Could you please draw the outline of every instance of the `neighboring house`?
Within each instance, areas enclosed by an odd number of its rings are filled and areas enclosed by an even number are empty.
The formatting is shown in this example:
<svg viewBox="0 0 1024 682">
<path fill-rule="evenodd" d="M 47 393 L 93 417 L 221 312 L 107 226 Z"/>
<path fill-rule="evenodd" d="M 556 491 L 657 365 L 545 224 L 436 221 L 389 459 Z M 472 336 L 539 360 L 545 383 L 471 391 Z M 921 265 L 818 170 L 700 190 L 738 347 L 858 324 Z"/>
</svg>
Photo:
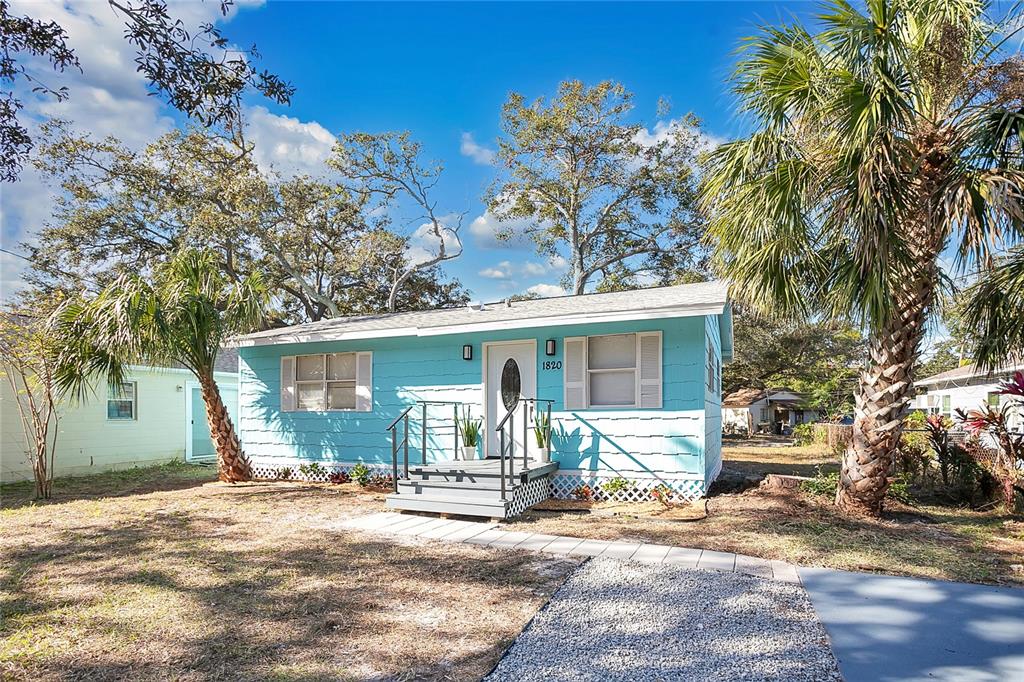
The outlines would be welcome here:
<svg viewBox="0 0 1024 682">
<path fill-rule="evenodd" d="M 648 499 L 652 488 L 666 484 L 688 500 L 702 496 L 721 469 L 720 381 L 722 361 L 732 359 L 731 313 L 725 285 L 713 282 L 643 290 L 497 303 L 451 309 L 342 318 L 255 333 L 235 339 L 240 355 L 240 437 L 257 474 L 272 477 L 284 468 L 296 472 L 301 464 L 319 462 L 315 477 L 362 462 L 381 473 L 392 473 L 398 459 L 404 480 L 404 439 L 407 432 L 412 472 L 389 499 L 389 506 L 507 517 L 548 496 L 548 489 L 563 497 L 621 476 L 631 481 L 626 496 Z M 482 454 L 490 460 L 451 464 L 456 454 L 453 415 L 465 409 L 483 420 Z M 534 407 L 545 413 L 549 404 L 551 400 L 552 448 L 549 466 L 529 429 L 536 424 Z M 508 448 L 515 448 L 515 475 L 500 476 L 498 457 L 503 435 Z M 467 498 L 462 507 L 441 504 L 458 493 Z M 512 405 L 511 427 L 498 430 Z M 393 443 L 398 442 L 399 455 L 393 460 Z"/>
<path fill-rule="evenodd" d="M 788 433 L 798 424 L 815 422 L 822 418 L 823 412 L 802 407 L 803 399 L 801 394 L 784 389 L 761 389 L 749 388 L 738 390 L 724 398 L 722 412 L 723 428 L 726 433 L 770 433 L 779 434 Z"/>
<path fill-rule="evenodd" d="M 101 382 L 96 386 L 90 399 L 80 404 L 67 403 L 60 408 L 54 467 L 56 476 L 82 475 L 110 470 L 165 463 L 173 459 L 192 461 L 213 460 L 215 457 L 198 384 L 190 370 L 179 368 L 134 366 L 122 391 L 113 391 Z M 6 482 L 32 479 L 32 470 L 26 452 L 24 436 L 17 407 L 7 378 L 0 380 L 0 417 L 2 428 L 0 443 L 0 481 Z M 233 418 L 237 419 L 237 351 L 226 349 L 219 354 L 215 377 Z"/>
<path fill-rule="evenodd" d="M 1000 382 L 1010 378 L 1015 371 L 1024 371 L 1024 365 L 1008 366 L 993 372 L 988 372 L 978 369 L 974 364 L 970 364 L 916 381 L 915 386 L 918 392 L 911 407 L 929 414 L 940 414 L 951 419 L 957 409 L 968 410 L 978 409 L 984 405 L 998 406 L 1011 402 L 1012 397 L 998 394 Z M 1024 419 L 1018 412 L 1014 412 L 1011 417 L 1010 427 L 1024 432 Z"/>
</svg>

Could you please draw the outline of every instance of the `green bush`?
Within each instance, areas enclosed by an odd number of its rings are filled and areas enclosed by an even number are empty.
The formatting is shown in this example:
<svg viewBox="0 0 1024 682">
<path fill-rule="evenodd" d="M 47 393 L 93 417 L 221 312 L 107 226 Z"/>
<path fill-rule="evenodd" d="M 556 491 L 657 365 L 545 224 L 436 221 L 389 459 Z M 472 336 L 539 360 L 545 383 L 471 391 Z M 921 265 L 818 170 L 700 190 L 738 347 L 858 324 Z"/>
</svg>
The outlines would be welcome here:
<svg viewBox="0 0 1024 682">
<path fill-rule="evenodd" d="M 369 467 L 362 463 L 358 463 L 349 470 L 349 477 L 363 487 L 367 486 L 371 482 L 373 475 Z"/>
<path fill-rule="evenodd" d="M 804 446 L 813 444 L 815 441 L 815 432 L 814 425 L 811 423 L 797 424 L 793 429 L 793 433 L 796 445 Z"/>
<path fill-rule="evenodd" d="M 617 494 L 631 489 L 634 486 L 632 482 L 623 477 L 619 476 L 609 480 L 601 484 L 601 488 L 609 498 L 613 498 Z"/>
<path fill-rule="evenodd" d="M 317 461 L 312 463 L 307 463 L 301 464 L 298 468 L 300 473 L 306 478 L 312 480 L 326 476 L 327 472 Z"/>
<path fill-rule="evenodd" d="M 834 497 L 838 486 L 839 476 L 839 472 L 823 473 L 819 466 L 816 476 L 809 480 L 801 482 L 800 489 L 811 494 Z"/>
</svg>

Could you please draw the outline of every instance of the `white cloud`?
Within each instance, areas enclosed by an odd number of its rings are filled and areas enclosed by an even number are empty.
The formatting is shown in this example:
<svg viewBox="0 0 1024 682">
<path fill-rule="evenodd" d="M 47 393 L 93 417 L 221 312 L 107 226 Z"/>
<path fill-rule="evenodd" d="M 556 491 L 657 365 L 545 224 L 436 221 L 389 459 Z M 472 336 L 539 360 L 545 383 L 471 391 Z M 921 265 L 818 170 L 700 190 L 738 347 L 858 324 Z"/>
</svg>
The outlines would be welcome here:
<svg viewBox="0 0 1024 682">
<path fill-rule="evenodd" d="M 249 124 L 248 135 L 255 144 L 254 157 L 263 172 L 275 171 L 285 176 L 299 174 L 324 175 L 327 169 L 324 164 L 336 140 L 335 136 L 316 121 L 302 122 L 298 118 L 270 113 L 264 106 L 248 107 L 247 118 Z"/>
<path fill-rule="evenodd" d="M 526 219 L 514 219 L 506 221 L 500 221 L 492 212 L 488 211 L 473 220 L 468 228 L 476 246 L 483 249 L 493 249 L 524 248 L 530 246 L 530 240 L 526 232 L 527 228 L 533 225 L 533 221 Z M 498 233 L 510 233 L 510 238 L 506 240 L 498 239 Z"/>
<path fill-rule="evenodd" d="M 652 147 L 662 143 L 677 135 L 693 134 L 695 130 L 680 119 L 658 120 L 651 131 L 645 128 L 635 135 L 634 140 L 645 147 Z M 696 144 L 698 152 L 711 151 L 725 141 L 724 139 L 701 131 L 696 133 L 698 138 Z"/>
<path fill-rule="evenodd" d="M 531 261 L 524 262 L 520 269 L 523 275 L 533 277 L 540 276 L 546 274 L 548 267 L 544 264 Z"/>
<path fill-rule="evenodd" d="M 510 279 L 512 275 L 512 269 L 510 261 L 502 261 L 494 266 L 482 269 L 477 273 L 481 276 L 490 279 Z"/>
<path fill-rule="evenodd" d="M 30 75 L 53 87 L 67 86 L 69 97 L 64 103 L 34 94 L 22 79 L 16 85 L 16 92 L 25 106 L 19 118 L 33 133 L 45 118 L 57 117 L 69 120 L 75 132 L 88 133 L 96 139 L 112 135 L 132 149 L 139 149 L 176 125 L 162 97 L 150 95 L 145 78 L 137 72 L 133 47 L 123 38 L 124 20 L 105 3 L 80 0 L 13 0 L 10 11 L 14 15 L 29 15 L 44 21 L 55 21 L 67 31 L 69 44 L 80 60 L 82 73 L 71 69 L 59 75 L 43 60 L 33 57 L 22 61 Z M 256 158 L 264 170 L 275 169 L 281 173 L 314 172 L 321 168 L 335 138 L 320 124 L 272 114 L 263 106 L 248 107 L 251 139 L 257 143 Z M 5 249 L 21 252 L 20 242 L 32 242 L 43 222 L 49 218 L 54 195 L 31 166 L 26 166 L 16 184 L 4 188 L 0 209 L 0 238 Z M 262 5 L 262 0 L 245 0 L 232 6 L 227 17 L 222 17 L 217 2 L 171 2 L 170 13 L 192 31 L 202 23 L 230 21 L 240 6 Z M 3 297 L 12 292 L 27 262 L 9 256 L 2 261 Z"/>
<path fill-rule="evenodd" d="M 515 263 L 507 259 L 478 271 L 479 275 L 488 279 L 509 280 L 515 277 L 529 278 L 542 276 L 554 272 L 562 271 L 565 259 L 559 256 L 547 262 L 527 261 Z"/>
<path fill-rule="evenodd" d="M 435 234 L 431 223 L 422 223 L 410 237 L 409 245 L 405 253 L 411 264 L 421 264 L 436 257 L 442 238 L 449 253 L 459 251 L 462 247 L 460 239 L 451 227 L 460 219 L 458 213 L 439 217 L 442 229 L 440 238 Z"/>
<path fill-rule="evenodd" d="M 549 260 L 549 267 L 554 271 L 566 271 L 569 267 L 569 261 L 560 255 L 556 255 Z"/>
<path fill-rule="evenodd" d="M 532 286 L 527 289 L 528 293 L 536 294 L 542 297 L 548 297 L 563 296 L 566 292 L 561 287 L 554 285 L 544 283 L 540 283 Z"/>
<path fill-rule="evenodd" d="M 496 158 L 496 151 L 483 146 L 476 142 L 471 132 L 463 132 L 461 136 L 460 151 L 461 154 L 473 160 L 473 162 L 482 165 L 493 165 Z"/>
</svg>

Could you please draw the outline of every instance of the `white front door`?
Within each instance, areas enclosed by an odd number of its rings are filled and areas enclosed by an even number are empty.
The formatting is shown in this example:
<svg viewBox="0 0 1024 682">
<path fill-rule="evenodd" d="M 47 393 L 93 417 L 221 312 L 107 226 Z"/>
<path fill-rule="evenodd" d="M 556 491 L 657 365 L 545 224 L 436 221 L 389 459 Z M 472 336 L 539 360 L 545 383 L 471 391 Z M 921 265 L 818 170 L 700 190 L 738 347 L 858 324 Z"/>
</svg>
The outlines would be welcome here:
<svg viewBox="0 0 1024 682">
<path fill-rule="evenodd" d="M 517 382 L 519 396 L 525 398 L 536 398 L 536 341 L 525 341 L 484 343 L 485 367 L 485 416 L 487 456 L 497 456 L 499 452 L 499 440 L 495 429 L 508 412 L 504 399 L 511 399 L 514 394 Z M 526 413 L 523 404 L 519 402 L 513 417 L 515 426 L 514 431 L 516 457 L 522 457 L 524 447 L 530 442 L 533 434 L 527 433 L 527 441 L 523 441 L 523 418 Z"/>
</svg>

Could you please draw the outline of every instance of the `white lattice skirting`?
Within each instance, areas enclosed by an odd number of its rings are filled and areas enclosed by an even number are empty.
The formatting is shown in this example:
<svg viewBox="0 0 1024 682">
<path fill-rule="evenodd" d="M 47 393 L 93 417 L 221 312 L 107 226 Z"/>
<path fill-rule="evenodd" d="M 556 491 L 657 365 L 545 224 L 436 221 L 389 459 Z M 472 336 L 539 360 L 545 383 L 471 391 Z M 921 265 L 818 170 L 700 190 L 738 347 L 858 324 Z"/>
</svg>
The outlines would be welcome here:
<svg viewBox="0 0 1024 682">
<path fill-rule="evenodd" d="M 319 482 L 327 482 L 331 474 L 339 472 L 348 473 L 360 463 L 352 462 L 318 463 L 311 462 L 298 464 L 288 463 L 257 462 L 251 462 L 251 471 L 255 479 L 272 480 L 297 480 Z M 391 465 L 365 464 L 372 475 L 390 476 L 392 472 Z"/>
<path fill-rule="evenodd" d="M 526 509 L 551 497 L 552 489 L 546 476 L 529 480 L 525 485 L 517 486 L 512 499 L 508 504 L 506 510 L 506 518 L 513 518 L 523 513 Z"/>
<path fill-rule="evenodd" d="M 644 502 L 652 500 L 652 491 L 662 485 L 670 491 L 669 498 L 693 501 L 703 497 L 705 493 L 703 480 L 699 479 L 671 477 L 630 477 L 626 475 L 599 474 L 587 472 L 574 472 L 558 471 L 550 479 L 552 496 L 561 499 L 578 499 L 586 494 L 583 488 L 588 488 L 591 496 L 595 499 L 628 502 Z"/>
</svg>

